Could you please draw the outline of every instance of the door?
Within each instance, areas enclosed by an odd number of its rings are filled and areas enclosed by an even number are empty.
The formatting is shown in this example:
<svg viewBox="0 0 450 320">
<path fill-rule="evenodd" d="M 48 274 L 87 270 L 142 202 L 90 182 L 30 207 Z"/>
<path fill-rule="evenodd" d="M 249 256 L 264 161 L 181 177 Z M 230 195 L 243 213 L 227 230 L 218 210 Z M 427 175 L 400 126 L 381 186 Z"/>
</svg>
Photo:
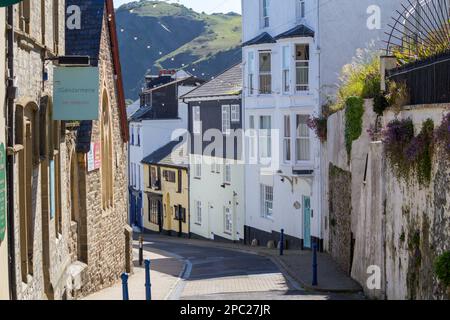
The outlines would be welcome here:
<svg viewBox="0 0 450 320">
<path fill-rule="evenodd" d="M 160 200 L 158 200 L 158 218 L 159 232 L 162 233 L 163 229 L 164 220 L 163 215 L 163 210 L 162 201 Z"/>
<path fill-rule="evenodd" d="M 303 197 L 303 225 L 304 233 L 303 231 L 304 237 L 304 248 L 311 248 L 311 201 L 310 197 Z"/>
</svg>

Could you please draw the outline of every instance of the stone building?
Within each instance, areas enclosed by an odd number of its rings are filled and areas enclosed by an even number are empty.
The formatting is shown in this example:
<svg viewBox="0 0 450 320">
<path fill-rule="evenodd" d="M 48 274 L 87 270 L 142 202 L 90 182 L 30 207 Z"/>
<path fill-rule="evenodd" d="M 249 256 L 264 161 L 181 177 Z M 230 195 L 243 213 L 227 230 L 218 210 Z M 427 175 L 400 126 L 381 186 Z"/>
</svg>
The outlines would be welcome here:
<svg viewBox="0 0 450 320">
<path fill-rule="evenodd" d="M 65 131 L 61 121 L 52 121 L 53 79 L 53 68 L 55 62 L 51 59 L 64 54 L 64 8 L 63 1 L 55 0 L 36 1 L 26 0 L 8 8 L 7 21 L 13 28 L 7 29 L 8 71 L 11 78 L 8 99 L 14 110 L 13 122 L 7 124 L 14 127 L 14 134 L 9 134 L 7 139 L 14 143 L 8 143 L 8 163 L 13 163 L 13 169 L 8 169 L 8 175 L 12 174 L 13 190 L 8 196 L 8 202 L 15 204 L 9 213 L 12 218 L 10 231 L 13 244 L 11 258 L 15 261 L 14 270 L 11 274 L 11 299 L 63 299 L 69 296 L 67 285 L 69 278 L 67 270 L 71 263 L 68 246 L 70 219 L 67 208 L 69 191 L 64 183 L 68 171 L 64 160 L 66 156 Z"/>
<path fill-rule="evenodd" d="M 76 140 L 68 142 L 69 153 L 67 158 L 70 175 L 68 179 L 71 191 L 70 207 L 72 224 L 71 235 L 72 261 L 76 263 L 71 271 L 77 275 L 78 284 L 72 289 L 75 297 L 83 296 L 114 284 L 123 272 L 131 272 L 132 258 L 132 231 L 127 222 L 128 199 L 127 154 L 128 130 L 115 25 L 113 0 L 68 0 L 66 3 L 67 11 L 73 10 L 74 14 L 79 14 L 80 21 L 75 28 L 66 24 L 66 55 L 90 56 L 90 66 L 99 67 L 99 109 L 98 120 L 90 121 L 82 121 L 70 132 Z M 99 159 L 99 162 L 91 163 L 90 159 Z"/>
<path fill-rule="evenodd" d="M 8 253 L 8 244 L 6 204 L 6 157 L 5 153 L 6 135 L 5 98 L 5 76 L 6 78 L 5 67 L 6 58 L 5 55 L 6 50 L 0 50 L 0 74 L 2 78 L 0 82 L 0 162 L 0 271 L 0 300 L 4 300 L 9 298 L 9 276 Z M 6 23 L 5 8 L 0 8 L 0 48 L 6 48 L 5 29 Z"/>
</svg>

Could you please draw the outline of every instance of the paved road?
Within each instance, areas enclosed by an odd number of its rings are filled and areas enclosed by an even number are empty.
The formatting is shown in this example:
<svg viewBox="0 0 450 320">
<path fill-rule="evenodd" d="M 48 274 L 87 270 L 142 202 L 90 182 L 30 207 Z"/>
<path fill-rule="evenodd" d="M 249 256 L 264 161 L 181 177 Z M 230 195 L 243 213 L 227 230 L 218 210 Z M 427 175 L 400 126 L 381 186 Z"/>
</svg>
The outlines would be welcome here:
<svg viewBox="0 0 450 320">
<path fill-rule="evenodd" d="M 340 299 L 362 299 L 360 295 L 356 294 L 352 295 L 338 294 L 314 293 L 305 291 L 289 277 L 282 272 L 278 266 L 268 258 L 254 254 L 207 246 L 203 247 L 185 243 L 181 240 L 176 241 L 158 236 L 147 236 L 145 246 L 148 251 L 156 250 L 177 256 L 185 261 L 185 269 L 180 279 L 167 298 L 174 300 L 202 300 L 206 299 L 213 300 L 238 300 L 242 299 L 259 300 L 317 300 Z M 155 270 L 160 273 L 165 270 Z"/>
</svg>

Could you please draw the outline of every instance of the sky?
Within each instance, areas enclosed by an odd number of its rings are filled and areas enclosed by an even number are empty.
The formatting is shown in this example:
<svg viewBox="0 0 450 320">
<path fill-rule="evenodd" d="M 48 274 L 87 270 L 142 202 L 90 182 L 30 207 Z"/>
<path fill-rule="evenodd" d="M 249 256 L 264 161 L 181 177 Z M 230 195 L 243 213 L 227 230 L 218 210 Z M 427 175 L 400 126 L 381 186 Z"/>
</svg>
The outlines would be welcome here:
<svg viewBox="0 0 450 320">
<path fill-rule="evenodd" d="M 227 13 L 231 11 L 241 13 L 241 0 L 165 0 L 169 2 L 179 3 L 198 12 L 203 12 L 209 13 L 220 12 Z M 115 7 L 118 7 L 124 3 L 133 2 L 129 0 L 114 0 Z"/>
</svg>

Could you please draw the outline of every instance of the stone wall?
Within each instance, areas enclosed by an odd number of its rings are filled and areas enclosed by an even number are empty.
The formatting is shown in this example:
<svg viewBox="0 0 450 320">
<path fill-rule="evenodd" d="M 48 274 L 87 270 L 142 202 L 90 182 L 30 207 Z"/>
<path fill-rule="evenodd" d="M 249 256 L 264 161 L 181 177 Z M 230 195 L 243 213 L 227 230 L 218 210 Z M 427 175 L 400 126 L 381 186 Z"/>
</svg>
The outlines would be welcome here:
<svg viewBox="0 0 450 320">
<path fill-rule="evenodd" d="M 102 101 L 103 92 L 106 90 L 108 97 L 112 124 L 113 146 L 113 205 L 106 209 L 102 209 L 102 174 L 101 169 L 86 173 L 86 158 L 83 154 L 80 158 L 79 169 L 81 173 L 80 186 L 80 194 L 85 196 L 84 203 L 81 207 L 83 218 L 81 222 L 86 224 L 87 242 L 81 249 L 87 251 L 87 267 L 85 278 L 81 287 L 75 294 L 77 298 L 84 296 L 115 284 L 120 278 L 121 273 L 132 270 L 132 232 L 127 223 L 128 202 L 127 149 L 127 144 L 123 142 L 120 124 L 120 117 L 113 71 L 112 56 L 108 28 L 104 18 L 100 49 L 99 65 L 100 79 L 100 101 Z M 91 142 L 101 142 L 101 123 L 93 120 Z"/>
<path fill-rule="evenodd" d="M 42 160 L 33 167 L 32 192 L 31 199 L 32 213 L 31 233 L 33 237 L 33 269 L 26 281 L 22 281 L 21 270 L 20 237 L 22 231 L 20 227 L 19 192 L 21 185 L 18 178 L 20 171 L 18 160 L 20 153 L 20 145 L 16 147 L 14 174 L 15 178 L 14 185 L 14 206 L 15 270 L 17 299 L 62 299 L 68 297 L 67 287 L 68 277 L 66 271 L 70 263 L 70 258 L 67 240 L 69 237 L 70 219 L 67 209 L 67 196 L 69 192 L 65 184 L 61 184 L 61 217 L 62 225 L 61 232 L 57 235 L 55 218 L 51 219 L 43 208 L 44 201 L 49 201 L 48 196 L 44 192 L 49 179 L 43 176 L 47 172 L 48 160 Z M 64 55 L 64 19 L 65 13 L 64 6 L 61 1 L 58 8 L 59 16 L 58 37 L 56 41 L 52 23 L 53 17 L 47 12 L 53 12 L 53 0 L 44 0 L 44 11 L 41 11 L 41 3 L 32 2 L 30 22 L 30 35 L 19 31 L 19 18 L 18 5 L 14 5 L 14 28 L 16 32 L 14 39 L 14 61 L 15 83 L 18 89 L 18 95 L 16 99 L 16 106 L 25 106 L 31 103 L 40 107 L 40 98 L 47 95 L 51 98 L 53 94 L 53 69 L 50 62 L 42 60 L 44 56 L 57 54 Z M 65 137 L 62 133 L 59 146 L 61 161 L 60 179 L 64 182 L 67 178 L 66 174 L 68 171 L 63 160 L 66 156 Z M 44 81 L 43 71 L 45 65 L 48 73 L 48 80 Z M 54 42 L 59 43 L 58 52 L 54 51 Z M 41 23 L 43 18 L 50 19 L 45 23 Z M 45 34 L 40 28 L 45 25 Z"/>
<path fill-rule="evenodd" d="M 351 172 L 351 207 L 346 197 L 334 197 L 334 190 L 329 190 L 327 197 L 333 208 L 339 207 L 351 209 L 351 228 L 355 241 L 351 274 L 364 288 L 366 294 L 371 298 L 384 299 L 438 299 L 449 298 L 445 289 L 438 282 L 433 271 L 434 260 L 440 254 L 450 249 L 450 188 L 450 172 L 449 159 L 441 150 L 437 150 L 433 158 L 432 180 L 428 186 L 420 185 L 414 176 L 406 180 L 398 178 L 392 171 L 384 153 L 383 143 L 379 141 L 372 141 L 366 131 L 375 122 L 371 101 L 366 101 L 363 123 L 363 133 L 359 139 L 353 143 L 350 165 L 346 166 L 341 152 L 346 149 L 341 138 L 331 138 L 336 144 L 327 143 L 327 155 L 330 167 L 339 166 L 343 170 Z M 440 123 L 443 113 L 448 112 L 449 104 L 435 106 L 418 106 L 404 108 L 398 115 L 387 111 L 382 118 L 383 126 L 395 118 L 411 118 L 414 122 L 416 133 L 420 132 L 422 122 L 431 117 L 437 127 Z M 342 134 L 344 123 L 344 112 L 340 111 L 329 119 L 329 136 Z M 366 284 L 369 276 L 368 271 L 369 266 L 376 266 L 381 273 L 381 285 L 379 289 L 369 289 Z M 332 251 L 334 242 L 348 242 L 345 235 L 333 233 L 330 225 L 329 244 Z M 330 188 L 335 180 L 330 174 Z M 330 208 L 330 220 L 333 215 Z"/>
<path fill-rule="evenodd" d="M 330 236 L 329 251 L 343 271 L 350 273 L 351 264 L 351 243 L 352 239 L 351 222 L 351 190 L 351 180 L 352 176 L 350 172 L 341 169 L 331 164 L 330 163 L 329 170 L 329 222 Z"/>
</svg>

